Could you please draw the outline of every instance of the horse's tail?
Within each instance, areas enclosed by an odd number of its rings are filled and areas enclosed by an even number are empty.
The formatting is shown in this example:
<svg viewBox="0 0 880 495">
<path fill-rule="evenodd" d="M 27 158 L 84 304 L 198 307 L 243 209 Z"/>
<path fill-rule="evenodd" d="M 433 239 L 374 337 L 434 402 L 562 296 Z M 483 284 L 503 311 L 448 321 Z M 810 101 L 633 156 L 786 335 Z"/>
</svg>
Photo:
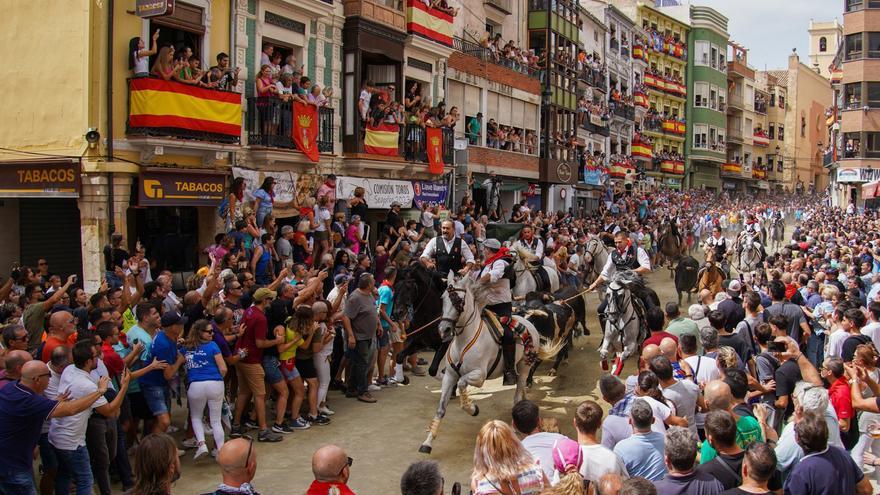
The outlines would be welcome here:
<svg viewBox="0 0 880 495">
<path fill-rule="evenodd" d="M 546 342 L 541 344 L 537 350 L 538 358 L 543 361 L 552 359 L 559 353 L 566 344 L 567 340 L 567 335 L 560 331 L 557 319 L 554 315 L 553 319 L 554 325 L 554 333 L 555 337 Z"/>
</svg>

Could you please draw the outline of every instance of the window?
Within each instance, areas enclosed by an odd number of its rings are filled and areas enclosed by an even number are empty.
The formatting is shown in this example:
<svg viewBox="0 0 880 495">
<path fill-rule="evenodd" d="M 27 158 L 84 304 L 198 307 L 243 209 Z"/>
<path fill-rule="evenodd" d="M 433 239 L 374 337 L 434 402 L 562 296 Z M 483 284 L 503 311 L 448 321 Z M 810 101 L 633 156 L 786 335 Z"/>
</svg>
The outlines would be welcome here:
<svg viewBox="0 0 880 495">
<path fill-rule="evenodd" d="M 865 158 L 880 158 L 880 132 L 866 132 L 866 141 Z"/>
<path fill-rule="evenodd" d="M 849 83 L 844 86 L 844 109 L 855 109 L 862 106 L 862 98 L 861 83 Z"/>
<path fill-rule="evenodd" d="M 717 109 L 718 107 L 717 102 L 718 104 L 718 99 L 717 88 L 713 87 L 710 87 L 709 102 L 709 106 L 713 109 Z"/>
<path fill-rule="evenodd" d="M 880 82 L 867 82 L 867 99 L 866 103 L 869 107 L 874 108 L 880 108 Z"/>
<path fill-rule="evenodd" d="M 769 104 L 771 107 L 776 105 L 776 95 L 775 93 L 771 93 L 770 95 Z"/>
<path fill-rule="evenodd" d="M 861 10 L 864 8 L 863 0 L 846 0 L 845 8 L 845 12 L 851 12 Z"/>
<path fill-rule="evenodd" d="M 801 132 L 800 130 L 801 137 L 805 137 L 806 125 L 806 121 L 804 116 L 802 116 L 801 119 Z"/>
<path fill-rule="evenodd" d="M 694 105 L 697 107 L 709 107 L 710 92 L 710 88 L 708 83 L 700 82 L 696 82 L 694 86 Z"/>
<path fill-rule="evenodd" d="M 773 123 L 769 123 L 768 128 L 768 138 L 772 140 L 773 139 L 775 139 L 775 126 Z"/>
<path fill-rule="evenodd" d="M 785 109 L 785 96 L 783 95 L 779 95 L 779 108 Z"/>
<path fill-rule="evenodd" d="M 862 58 L 862 33 L 857 33 L 855 34 L 847 35 L 845 39 L 845 60 L 852 60 Z"/>
<path fill-rule="evenodd" d="M 763 165 L 763 157 L 759 156 L 755 158 L 757 159 L 756 164 L 759 168 Z"/>
<path fill-rule="evenodd" d="M 709 42 L 705 41 L 695 41 L 695 64 L 704 66 L 708 66 L 714 62 L 714 58 L 710 59 L 710 46 Z"/>
<path fill-rule="evenodd" d="M 782 171 L 783 173 L 783 162 L 781 159 L 777 161 L 777 172 L 781 173 Z"/>
<path fill-rule="evenodd" d="M 777 128 L 778 130 L 778 140 L 784 140 L 784 125 L 779 123 Z"/>
<path fill-rule="evenodd" d="M 867 58 L 880 58 L 880 32 L 868 32 L 867 35 L 868 45 Z"/>
<path fill-rule="evenodd" d="M 709 144 L 714 146 L 717 142 L 717 129 L 713 127 L 712 126 L 709 130 Z"/>
<path fill-rule="evenodd" d="M 826 37 L 820 37 L 819 42 L 819 51 L 822 52 L 826 52 L 827 50 L 827 41 Z"/>
<path fill-rule="evenodd" d="M 718 48 L 712 44 L 710 52 L 710 57 L 711 65 L 712 67 L 717 69 L 718 67 Z"/>
<path fill-rule="evenodd" d="M 861 140 L 860 135 L 857 131 L 853 133 L 844 133 L 844 158 L 856 158 L 861 156 L 861 145 L 860 147 Z"/>
<path fill-rule="evenodd" d="M 708 142 L 707 138 L 708 130 L 708 126 L 704 124 L 694 124 L 694 141 L 693 145 L 695 149 L 696 148 L 704 149 L 708 148 Z"/>
</svg>

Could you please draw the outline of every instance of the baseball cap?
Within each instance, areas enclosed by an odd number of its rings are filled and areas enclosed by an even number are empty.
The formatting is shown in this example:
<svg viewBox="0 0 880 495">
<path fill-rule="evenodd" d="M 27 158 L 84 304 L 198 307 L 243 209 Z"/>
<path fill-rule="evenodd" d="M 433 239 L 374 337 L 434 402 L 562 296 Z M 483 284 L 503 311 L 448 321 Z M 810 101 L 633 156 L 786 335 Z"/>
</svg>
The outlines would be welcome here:
<svg viewBox="0 0 880 495">
<path fill-rule="evenodd" d="M 266 288 L 260 288 L 255 291 L 253 298 L 254 302 L 261 302 L 267 298 L 275 299 L 277 296 L 276 292 Z"/>
<path fill-rule="evenodd" d="M 579 445 L 577 442 L 568 438 L 563 438 L 558 440 L 553 447 L 552 454 L 555 469 L 562 475 L 580 470 L 583 460 L 583 455 Z"/>
<path fill-rule="evenodd" d="M 176 325 L 185 325 L 188 321 L 187 317 L 182 315 L 175 311 L 167 311 L 162 315 L 161 320 L 161 327 L 168 327 Z"/>
</svg>

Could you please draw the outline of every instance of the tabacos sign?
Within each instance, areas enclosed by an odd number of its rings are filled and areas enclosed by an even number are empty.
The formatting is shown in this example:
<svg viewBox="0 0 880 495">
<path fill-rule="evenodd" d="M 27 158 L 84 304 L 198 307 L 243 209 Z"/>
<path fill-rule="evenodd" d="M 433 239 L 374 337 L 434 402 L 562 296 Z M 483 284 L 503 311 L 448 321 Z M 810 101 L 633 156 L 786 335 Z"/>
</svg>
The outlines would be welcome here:
<svg viewBox="0 0 880 495">
<path fill-rule="evenodd" d="M 0 196 L 7 197 L 78 197 L 81 189 L 81 168 L 78 160 L 58 160 L 56 161 L 37 162 L 29 161 L 14 161 L 0 164 Z"/>
<path fill-rule="evenodd" d="M 216 206 L 225 198 L 227 175 L 219 173 L 191 172 L 177 169 L 168 171 L 162 170 L 153 170 L 142 172 L 140 176 L 139 187 L 139 206 Z"/>
</svg>

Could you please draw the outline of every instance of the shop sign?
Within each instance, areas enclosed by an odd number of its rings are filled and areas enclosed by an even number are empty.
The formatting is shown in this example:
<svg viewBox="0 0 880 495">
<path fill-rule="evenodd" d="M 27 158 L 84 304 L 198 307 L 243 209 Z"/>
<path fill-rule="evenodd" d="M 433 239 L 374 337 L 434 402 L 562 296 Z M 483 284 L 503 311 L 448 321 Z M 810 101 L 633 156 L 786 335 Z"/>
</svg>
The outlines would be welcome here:
<svg viewBox="0 0 880 495">
<path fill-rule="evenodd" d="M 572 177 L 572 173 L 571 166 L 565 162 L 562 162 L 557 165 L 556 171 L 557 175 L 561 182 L 565 183 L 569 183 Z"/>
<path fill-rule="evenodd" d="M 172 15 L 174 11 L 174 0 L 136 0 L 135 5 L 135 11 L 136 15 L 142 18 L 149 18 L 170 15 Z"/>
<path fill-rule="evenodd" d="M 58 197 L 77 198 L 81 189 L 81 166 L 79 160 L 60 160 L 43 162 L 23 161 L 7 162 L 0 164 L 0 197 Z"/>
<path fill-rule="evenodd" d="M 444 206 L 446 201 L 448 190 L 447 184 L 443 182 L 423 181 L 412 181 L 412 185 L 413 189 L 415 206 L 421 208 L 422 204 L 427 202 L 430 205 L 435 205 Z"/>
<path fill-rule="evenodd" d="M 728 190 L 734 190 L 736 189 L 736 185 L 735 183 L 727 182 L 723 182 L 723 189 Z"/>
<path fill-rule="evenodd" d="M 596 167 L 592 170 L 585 167 L 584 172 L 584 183 L 590 185 L 595 186 L 599 186 L 605 183 L 607 176 L 603 171 L 602 167 Z"/>
<path fill-rule="evenodd" d="M 148 170 L 141 173 L 138 188 L 139 195 L 138 204 L 142 206 L 216 206 L 225 198 L 227 174 L 196 171 L 192 172 L 180 169 L 171 170 Z"/>
<path fill-rule="evenodd" d="M 837 183 L 862 182 L 863 180 L 861 177 L 859 169 L 855 168 L 839 168 L 837 171 Z"/>
<path fill-rule="evenodd" d="M 358 178 L 345 176 L 337 178 L 337 198 L 344 199 L 352 197 L 356 187 L 363 187 L 365 191 L 364 197 L 369 209 L 389 209 L 392 203 L 396 201 L 401 204 L 402 208 L 411 208 L 414 197 L 412 181 L 405 181 L 385 179 Z"/>
<path fill-rule="evenodd" d="M 667 178 L 666 180 L 666 184 L 673 187 L 680 187 L 681 185 L 681 180 L 677 178 Z"/>
</svg>

